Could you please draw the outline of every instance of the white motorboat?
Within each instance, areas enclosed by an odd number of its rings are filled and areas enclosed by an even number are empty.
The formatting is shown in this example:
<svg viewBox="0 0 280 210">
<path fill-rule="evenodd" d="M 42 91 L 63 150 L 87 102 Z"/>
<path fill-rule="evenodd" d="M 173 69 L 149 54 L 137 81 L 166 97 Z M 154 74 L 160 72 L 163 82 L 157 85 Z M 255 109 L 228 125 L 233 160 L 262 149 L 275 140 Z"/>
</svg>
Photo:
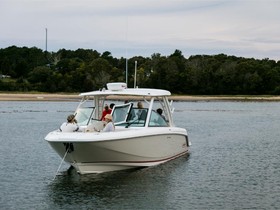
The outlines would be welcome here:
<svg viewBox="0 0 280 210">
<path fill-rule="evenodd" d="M 186 129 L 177 127 L 174 124 L 172 115 L 174 110 L 172 103 L 167 99 L 171 94 L 169 91 L 157 89 L 131 88 L 127 88 L 126 83 L 108 83 L 106 89 L 79 94 L 82 99 L 74 114 L 81 131 L 77 132 L 62 132 L 58 130 L 53 131 L 48 134 L 45 139 L 64 161 L 72 165 L 80 174 L 93 173 L 98 173 L 142 167 L 154 166 L 179 157 L 188 153 L 189 145 L 188 135 Z M 105 122 L 100 121 L 104 105 L 112 102 L 116 103 L 111 113 L 115 127 L 115 131 L 109 132 L 101 132 Z M 135 100 L 143 102 L 145 108 L 138 108 L 134 106 Z M 156 113 L 158 108 L 162 109 L 163 115 Z M 134 102 L 123 102 L 130 97 Z"/>
</svg>

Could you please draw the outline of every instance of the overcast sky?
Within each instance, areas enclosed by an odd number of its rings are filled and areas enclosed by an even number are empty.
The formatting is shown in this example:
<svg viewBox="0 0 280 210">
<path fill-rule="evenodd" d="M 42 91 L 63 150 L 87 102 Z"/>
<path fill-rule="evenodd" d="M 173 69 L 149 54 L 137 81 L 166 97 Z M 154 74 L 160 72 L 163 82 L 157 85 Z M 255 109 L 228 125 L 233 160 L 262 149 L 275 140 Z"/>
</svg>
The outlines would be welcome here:
<svg viewBox="0 0 280 210">
<path fill-rule="evenodd" d="M 48 51 L 57 51 L 61 48 L 75 50 L 79 48 L 96 50 L 101 53 L 105 51 L 111 52 L 114 57 L 126 57 L 141 56 L 148 57 L 155 53 L 163 55 L 170 55 L 178 48 L 187 59 L 190 55 L 199 55 L 203 54 L 210 55 L 223 53 L 229 55 L 261 59 L 267 58 L 276 60 L 280 60 L 280 0 L 5 0 L 0 0 L 0 48 L 5 48 L 14 45 L 18 46 L 37 47 L 45 50 L 46 28 L 48 33 Z"/>
</svg>

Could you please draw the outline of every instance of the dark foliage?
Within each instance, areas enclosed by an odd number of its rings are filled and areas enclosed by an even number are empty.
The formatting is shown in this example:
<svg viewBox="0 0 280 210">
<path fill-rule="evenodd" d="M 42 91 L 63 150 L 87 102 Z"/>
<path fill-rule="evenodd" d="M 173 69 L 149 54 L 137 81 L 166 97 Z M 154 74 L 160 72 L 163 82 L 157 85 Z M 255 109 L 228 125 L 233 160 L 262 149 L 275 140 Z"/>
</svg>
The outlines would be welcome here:
<svg viewBox="0 0 280 210">
<path fill-rule="evenodd" d="M 245 58 L 232 56 L 228 56 L 224 54 L 214 55 L 196 55 L 185 58 L 180 50 L 176 50 L 169 56 L 163 56 L 157 53 L 147 57 L 136 56 L 128 60 L 128 86 L 133 88 L 134 82 L 134 76 L 135 64 L 137 60 L 137 86 L 142 87 L 167 89 L 173 93 L 184 94 L 205 94 L 209 95 L 230 94 L 280 94 L 280 63 L 273 60 L 265 59 L 261 60 L 250 58 Z M 109 51 L 102 53 L 89 49 L 79 49 L 74 51 L 62 49 L 57 52 L 45 52 L 35 47 L 29 48 L 12 46 L 4 49 L 0 49 L 0 91 L 32 91 L 55 92 L 80 92 L 89 91 L 103 87 L 107 82 L 124 82 L 126 79 L 126 58 L 114 58 Z M 10 78 L 3 76 L 8 74 Z"/>
</svg>

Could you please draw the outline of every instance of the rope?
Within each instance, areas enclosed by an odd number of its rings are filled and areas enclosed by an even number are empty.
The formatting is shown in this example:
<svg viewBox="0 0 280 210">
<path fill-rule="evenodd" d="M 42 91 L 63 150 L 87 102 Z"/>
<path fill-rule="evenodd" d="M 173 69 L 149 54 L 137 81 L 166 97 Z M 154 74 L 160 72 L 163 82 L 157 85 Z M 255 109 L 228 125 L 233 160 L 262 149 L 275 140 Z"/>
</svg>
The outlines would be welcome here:
<svg viewBox="0 0 280 210">
<path fill-rule="evenodd" d="M 69 148 L 70 147 L 68 147 L 61 162 L 57 170 L 56 175 L 55 175 L 53 180 L 55 180 L 56 176 L 57 176 L 63 162 L 68 152 Z"/>
</svg>

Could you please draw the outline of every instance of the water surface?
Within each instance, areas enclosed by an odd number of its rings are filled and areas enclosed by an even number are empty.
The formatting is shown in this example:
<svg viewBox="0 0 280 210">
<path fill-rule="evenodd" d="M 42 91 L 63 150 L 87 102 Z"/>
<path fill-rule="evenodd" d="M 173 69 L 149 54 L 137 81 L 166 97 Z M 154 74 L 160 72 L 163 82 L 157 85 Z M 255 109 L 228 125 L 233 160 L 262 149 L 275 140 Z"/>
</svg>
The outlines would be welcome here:
<svg viewBox="0 0 280 210">
<path fill-rule="evenodd" d="M 178 126 L 187 128 L 192 145 L 190 154 L 159 166 L 137 170 L 101 174 L 97 175 L 79 175 L 73 170 L 68 170 L 68 165 L 63 163 L 58 176 L 54 179 L 61 160 L 44 139 L 48 132 L 58 128 L 65 119 L 77 106 L 77 102 L 0 102 L 1 137 L 0 157 L 2 161 L 0 168 L 1 184 L 0 205 L 1 209 L 278 209 L 280 205 L 280 118 L 279 102 L 174 102 L 175 110 L 175 122 Z"/>
</svg>

